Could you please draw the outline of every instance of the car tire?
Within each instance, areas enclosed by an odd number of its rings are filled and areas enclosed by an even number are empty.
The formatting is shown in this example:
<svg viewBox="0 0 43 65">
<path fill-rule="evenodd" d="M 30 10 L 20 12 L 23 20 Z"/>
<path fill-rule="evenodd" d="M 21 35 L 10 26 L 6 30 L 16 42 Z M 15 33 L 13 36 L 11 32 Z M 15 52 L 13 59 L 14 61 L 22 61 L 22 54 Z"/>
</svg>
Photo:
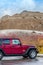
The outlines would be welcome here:
<svg viewBox="0 0 43 65">
<path fill-rule="evenodd" d="M 23 58 L 27 58 L 29 56 L 23 56 Z"/>
<path fill-rule="evenodd" d="M 30 59 L 35 59 L 37 55 L 37 53 L 35 49 L 33 49 L 29 51 L 28 55 Z"/>
<path fill-rule="evenodd" d="M 3 54 L 1 50 L 0 53 L 0 61 L 3 57 Z"/>
</svg>

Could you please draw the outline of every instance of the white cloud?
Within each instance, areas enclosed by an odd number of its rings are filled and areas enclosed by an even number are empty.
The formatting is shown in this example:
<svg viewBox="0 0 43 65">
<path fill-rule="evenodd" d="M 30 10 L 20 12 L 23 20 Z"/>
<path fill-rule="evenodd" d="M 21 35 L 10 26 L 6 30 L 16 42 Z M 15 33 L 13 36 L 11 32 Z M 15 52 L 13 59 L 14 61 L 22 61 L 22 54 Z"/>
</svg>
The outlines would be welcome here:
<svg viewBox="0 0 43 65">
<path fill-rule="evenodd" d="M 5 1 L 0 3 L 3 5 L 4 5 L 4 6 L 0 8 L 0 11 L 2 15 L 12 15 L 12 14 L 20 12 L 24 10 L 34 10 L 34 9 L 36 6 L 35 0 L 19 0 L 19 3 L 18 0 L 15 2 L 9 2 L 11 1 L 7 2 L 7 0 L 3 0 Z M 4 4 L 4 2 L 5 2 L 5 3 Z"/>
<path fill-rule="evenodd" d="M 5 10 L 3 11 L 3 15 L 11 15 L 11 13 L 12 13 L 10 9 Z"/>
<path fill-rule="evenodd" d="M 1 17 L 5 15 L 12 15 L 12 10 L 8 9 L 1 9 L 0 13 L 1 11 L 0 17 L 1 15 Z"/>
</svg>

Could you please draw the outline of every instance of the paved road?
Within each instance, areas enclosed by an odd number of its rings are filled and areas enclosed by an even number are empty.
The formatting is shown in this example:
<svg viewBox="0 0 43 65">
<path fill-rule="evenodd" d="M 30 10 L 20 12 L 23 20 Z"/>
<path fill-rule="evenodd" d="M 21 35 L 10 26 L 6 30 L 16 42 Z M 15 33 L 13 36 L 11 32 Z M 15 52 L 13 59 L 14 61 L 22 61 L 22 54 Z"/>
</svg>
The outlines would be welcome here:
<svg viewBox="0 0 43 65">
<path fill-rule="evenodd" d="M 28 58 L 25 59 L 21 57 L 5 57 L 0 61 L 0 65 L 43 65 L 43 58 L 41 57 L 37 57 L 36 59 L 32 60 Z"/>
</svg>

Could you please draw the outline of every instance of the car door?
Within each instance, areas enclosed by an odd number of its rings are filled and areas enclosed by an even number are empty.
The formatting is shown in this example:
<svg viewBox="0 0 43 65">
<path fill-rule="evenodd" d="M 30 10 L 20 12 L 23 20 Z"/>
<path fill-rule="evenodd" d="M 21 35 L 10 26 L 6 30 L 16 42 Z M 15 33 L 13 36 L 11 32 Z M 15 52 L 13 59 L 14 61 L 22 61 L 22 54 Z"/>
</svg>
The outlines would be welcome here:
<svg viewBox="0 0 43 65">
<path fill-rule="evenodd" d="M 3 39 L 2 41 L 3 45 L 2 48 L 5 54 L 9 54 L 8 55 L 12 54 L 11 49 L 11 43 L 10 39 Z"/>
<path fill-rule="evenodd" d="M 12 54 L 22 54 L 22 47 L 20 43 L 21 43 L 20 40 L 16 39 L 12 39 Z"/>
</svg>

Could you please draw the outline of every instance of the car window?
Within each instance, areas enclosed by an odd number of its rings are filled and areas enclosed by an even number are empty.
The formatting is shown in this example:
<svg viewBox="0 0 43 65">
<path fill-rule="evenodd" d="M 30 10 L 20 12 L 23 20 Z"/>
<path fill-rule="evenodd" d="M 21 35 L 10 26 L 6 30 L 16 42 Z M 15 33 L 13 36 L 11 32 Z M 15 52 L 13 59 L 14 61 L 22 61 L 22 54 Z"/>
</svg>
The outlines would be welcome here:
<svg viewBox="0 0 43 65">
<path fill-rule="evenodd" d="M 12 40 L 12 43 L 15 44 L 20 44 L 20 41 L 18 40 Z"/>
<path fill-rule="evenodd" d="M 0 38 L 0 46 L 2 44 L 2 40 Z"/>
<path fill-rule="evenodd" d="M 5 39 L 1 42 L 5 44 L 10 44 L 10 40 L 6 39 Z"/>
</svg>

